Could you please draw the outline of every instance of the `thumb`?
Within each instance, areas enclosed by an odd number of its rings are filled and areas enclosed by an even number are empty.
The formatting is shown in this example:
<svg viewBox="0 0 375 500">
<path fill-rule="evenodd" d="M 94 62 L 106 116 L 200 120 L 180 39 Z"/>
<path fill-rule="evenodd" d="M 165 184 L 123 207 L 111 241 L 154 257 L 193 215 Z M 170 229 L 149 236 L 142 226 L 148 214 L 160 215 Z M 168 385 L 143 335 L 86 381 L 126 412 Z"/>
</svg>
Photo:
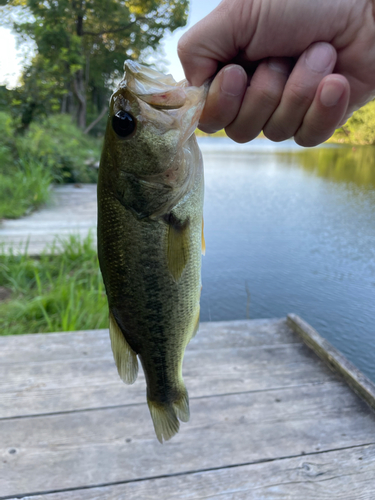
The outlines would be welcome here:
<svg viewBox="0 0 375 500">
<path fill-rule="evenodd" d="M 239 39 L 238 32 L 235 37 L 235 26 L 239 26 L 238 19 L 243 13 L 243 2 L 236 0 L 232 0 L 228 2 L 224 0 L 217 8 L 187 31 L 180 39 L 178 45 L 178 54 L 187 79 L 192 85 L 200 86 L 209 78 L 215 74 L 219 63 L 224 63 L 230 61 L 238 54 L 239 48 Z M 247 39 L 249 36 L 249 31 L 251 27 L 247 25 Z M 237 9 L 234 4 L 239 4 Z M 253 2 L 247 2 L 248 5 Z"/>
</svg>

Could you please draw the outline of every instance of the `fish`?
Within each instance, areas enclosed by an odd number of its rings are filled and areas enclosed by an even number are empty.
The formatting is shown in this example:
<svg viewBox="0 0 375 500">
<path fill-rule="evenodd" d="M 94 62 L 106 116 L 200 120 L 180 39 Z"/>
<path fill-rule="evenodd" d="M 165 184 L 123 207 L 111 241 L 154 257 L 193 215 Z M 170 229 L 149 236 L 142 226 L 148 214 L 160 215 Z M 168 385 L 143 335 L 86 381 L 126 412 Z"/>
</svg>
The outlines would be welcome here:
<svg viewBox="0 0 375 500">
<path fill-rule="evenodd" d="M 189 399 L 182 375 L 182 366 L 185 349 L 198 330 L 200 309 L 201 279 L 201 256 L 204 252 L 203 221 L 204 180 L 202 156 L 194 133 L 203 109 L 208 89 L 207 84 L 200 87 L 189 86 L 186 80 L 177 83 L 171 75 L 166 75 L 129 59 L 125 64 L 124 77 L 111 97 L 103 148 L 100 162 L 97 191 L 98 205 L 98 257 L 109 306 L 109 328 L 112 351 L 119 375 L 126 384 L 134 384 L 138 373 L 138 361 L 141 362 L 147 386 L 147 401 L 157 438 L 161 444 L 179 432 L 180 423 L 189 421 Z"/>
</svg>

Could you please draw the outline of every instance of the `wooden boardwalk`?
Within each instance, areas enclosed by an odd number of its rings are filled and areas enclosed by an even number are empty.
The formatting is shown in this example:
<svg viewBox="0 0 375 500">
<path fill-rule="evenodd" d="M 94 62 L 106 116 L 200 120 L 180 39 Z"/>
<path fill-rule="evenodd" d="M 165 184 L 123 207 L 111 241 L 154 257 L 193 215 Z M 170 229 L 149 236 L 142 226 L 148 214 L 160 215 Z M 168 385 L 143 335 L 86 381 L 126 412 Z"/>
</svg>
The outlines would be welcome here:
<svg viewBox="0 0 375 500">
<path fill-rule="evenodd" d="M 111 354 L 108 334 L 106 330 L 7 337 L 0 337 L 0 499 L 59 500 L 152 500 L 156 499 L 283 500 L 373 500 L 375 496 L 375 413 L 347 384 L 339 375 L 332 372 L 301 340 L 299 333 L 334 366 L 339 367 L 358 392 L 373 405 L 374 386 L 296 316 L 288 319 L 240 321 L 202 324 L 198 334 L 188 347 L 184 363 L 184 376 L 190 395 L 191 419 L 172 440 L 161 446 L 156 439 L 145 399 L 145 382 L 142 372 L 134 386 L 126 386 L 119 380 Z"/>
<path fill-rule="evenodd" d="M 70 235 L 79 235 L 83 240 L 90 232 L 96 241 L 97 207 L 96 184 L 68 184 L 54 187 L 50 203 L 29 215 L 18 219 L 8 219 L 0 220 L 0 253 L 19 252 L 24 252 L 27 246 L 28 255 L 38 256 L 55 242 L 58 248 L 59 244 L 55 238 L 65 239 Z"/>
</svg>

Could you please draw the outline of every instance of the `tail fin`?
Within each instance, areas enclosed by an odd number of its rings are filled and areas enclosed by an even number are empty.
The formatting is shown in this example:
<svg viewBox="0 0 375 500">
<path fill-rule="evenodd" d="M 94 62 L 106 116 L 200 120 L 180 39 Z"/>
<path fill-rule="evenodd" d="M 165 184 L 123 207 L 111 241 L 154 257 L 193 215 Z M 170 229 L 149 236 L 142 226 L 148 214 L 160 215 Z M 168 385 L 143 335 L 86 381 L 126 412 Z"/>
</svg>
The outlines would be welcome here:
<svg viewBox="0 0 375 500">
<path fill-rule="evenodd" d="M 138 362 L 136 353 L 131 349 L 117 323 L 112 313 L 110 311 L 109 320 L 109 328 L 112 350 L 120 378 L 127 384 L 133 384 L 137 378 L 138 372 Z"/>
<path fill-rule="evenodd" d="M 190 417 L 189 406 L 189 400 L 186 388 L 183 386 L 180 397 L 173 402 L 161 404 L 153 401 L 148 398 L 147 400 L 150 412 L 153 422 L 156 435 L 160 443 L 162 443 L 172 438 L 179 430 L 180 424 L 179 420 L 183 422 L 188 422 Z"/>
</svg>

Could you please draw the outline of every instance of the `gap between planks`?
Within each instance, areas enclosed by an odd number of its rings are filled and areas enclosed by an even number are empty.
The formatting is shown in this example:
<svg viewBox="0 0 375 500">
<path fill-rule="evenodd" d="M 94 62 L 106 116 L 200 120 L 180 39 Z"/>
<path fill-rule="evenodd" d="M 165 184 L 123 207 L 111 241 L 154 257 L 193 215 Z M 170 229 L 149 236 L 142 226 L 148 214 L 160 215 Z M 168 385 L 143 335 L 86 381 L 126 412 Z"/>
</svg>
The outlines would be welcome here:
<svg viewBox="0 0 375 500">
<path fill-rule="evenodd" d="M 19 419 L 37 418 L 50 417 L 62 415 L 73 414 L 97 411 L 101 411 L 125 408 L 142 406 L 146 405 L 146 402 L 135 402 L 126 404 L 105 406 L 89 408 L 85 408 L 72 410 L 60 411 L 44 413 L 21 415 L 17 415 L 6 417 L 0 417 L 0 421 L 21 420 Z M 189 398 L 189 401 L 214 398 L 261 393 L 267 393 L 275 391 L 282 391 L 291 389 L 307 387 L 324 386 L 332 384 L 331 380 L 326 382 L 316 382 L 286 386 L 275 387 L 264 389 L 260 389 L 245 391 L 215 394 L 210 394 L 192 397 Z"/>
<path fill-rule="evenodd" d="M 0 496 L 0 500 L 12 500 L 21 499 L 25 500 L 36 496 L 83 491 L 91 490 L 97 488 L 104 488 L 113 486 L 117 486 L 135 483 L 186 476 L 190 476 L 194 474 L 206 473 L 223 470 L 240 468 L 253 465 L 270 463 L 292 459 L 316 456 L 342 451 L 359 449 L 375 445 L 375 442 L 371 442 L 350 446 L 317 451 L 285 456 L 261 459 L 252 461 L 222 466 L 205 468 L 173 473 L 145 477 L 113 482 L 103 483 L 92 485 L 42 491 L 27 493 L 21 493 L 9 496 Z"/>
</svg>

